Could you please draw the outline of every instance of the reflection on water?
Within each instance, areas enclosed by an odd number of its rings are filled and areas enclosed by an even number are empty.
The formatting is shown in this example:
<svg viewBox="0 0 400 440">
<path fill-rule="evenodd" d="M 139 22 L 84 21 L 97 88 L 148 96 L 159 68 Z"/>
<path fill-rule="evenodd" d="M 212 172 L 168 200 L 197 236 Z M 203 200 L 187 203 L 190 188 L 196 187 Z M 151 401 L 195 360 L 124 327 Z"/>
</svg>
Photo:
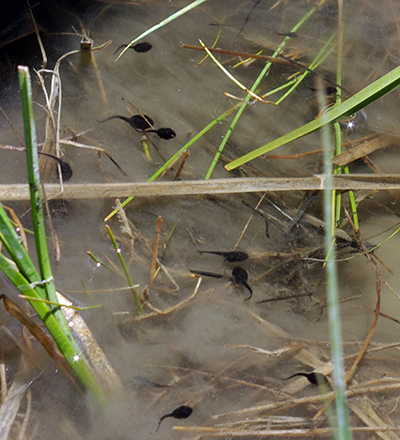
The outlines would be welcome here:
<svg viewBox="0 0 400 440">
<path fill-rule="evenodd" d="M 54 269 L 58 287 L 86 305 L 102 304 L 103 308 L 81 313 L 126 386 L 123 393 L 113 396 L 102 410 L 76 392 L 32 340 L 37 372 L 44 371 L 31 386 L 32 402 L 22 400 L 20 414 L 28 415 L 26 438 L 78 438 L 109 439 L 152 438 L 157 422 L 176 408 L 193 407 L 191 417 L 165 420 L 156 435 L 177 438 L 197 437 L 198 432 L 171 431 L 171 426 L 202 426 L 228 430 L 258 430 L 307 427 L 321 404 L 299 406 L 291 400 L 318 395 L 318 390 L 301 377 L 288 384 L 280 379 L 316 369 L 327 377 L 331 374 L 324 277 L 321 196 L 296 192 L 267 194 L 255 212 L 262 194 L 193 197 L 135 198 L 126 208 L 126 217 L 109 221 L 134 281 L 150 305 L 146 319 L 138 319 L 131 290 L 114 290 L 128 285 L 104 227 L 104 217 L 113 209 L 113 200 L 52 202 L 53 226 L 59 238 L 62 257 Z M 209 58 L 201 62 L 205 53 L 182 48 L 182 44 L 199 45 L 198 38 L 210 47 L 218 37 L 217 47 L 228 50 L 271 55 L 286 37 L 290 37 L 282 54 L 308 66 L 337 29 L 338 11 L 336 2 L 323 2 L 293 35 L 293 27 L 315 6 L 309 2 L 242 1 L 208 2 L 145 38 L 152 50 L 129 50 L 115 63 L 115 52 L 139 34 L 189 3 L 153 1 L 96 3 L 90 16 L 71 15 L 71 28 L 59 30 L 88 35 L 97 47 L 112 39 L 112 43 L 88 58 L 76 53 L 62 61 L 61 146 L 74 172 L 70 183 L 147 181 L 161 165 L 213 120 L 241 102 L 247 96 Z M 322 170 L 319 134 L 305 137 L 250 163 L 238 173 L 227 174 L 222 165 L 312 120 L 318 113 L 315 78 L 310 72 L 301 84 L 277 106 L 255 102 L 247 106 L 226 145 L 211 178 L 250 176 L 306 176 Z M 396 2 L 378 8 L 374 1 L 345 3 L 342 86 L 354 93 L 397 66 L 399 57 Z M 372 323 L 376 302 L 375 275 L 363 256 L 339 264 L 346 365 L 348 369 Z M 376 236 L 397 223 L 397 194 L 359 194 L 360 231 L 368 246 L 381 242 L 392 231 Z M 343 130 L 343 143 L 352 147 L 372 133 L 398 135 L 397 90 L 365 109 L 362 120 Z M 397 376 L 398 356 L 381 344 L 398 342 L 398 324 L 380 317 L 371 348 L 377 350 L 356 372 L 357 383 Z M 233 119 L 232 113 L 189 148 L 190 155 L 181 169 L 178 161 L 162 178 L 171 181 L 179 170 L 181 180 L 203 179 Z M 38 70 L 42 62 L 35 38 L 24 40 L 31 45 L 33 57 L 13 46 L 14 56 L 1 67 L 7 86 L 0 103 L 17 133 L 22 134 L 19 98 L 11 63 L 23 62 Z M 27 349 L 19 327 L 1 308 L 2 329 L 1 344 L 8 382 L 23 368 L 15 354 Z M 351 163 L 350 172 L 398 173 L 395 137 L 391 146 Z M 266 63 L 220 53 L 215 56 L 241 83 L 250 88 Z M 26 182 L 24 155 L 19 151 L 0 150 L 2 183 Z M 79 48 L 81 35 L 57 35 L 53 32 L 42 34 L 51 69 L 59 55 Z M 260 83 L 255 92 L 262 95 L 300 75 L 300 66 L 276 63 Z M 338 258 L 346 258 L 361 250 L 344 213 L 337 237 Z M 382 277 L 398 291 L 394 238 L 379 251 L 379 256 L 394 274 L 382 268 Z M 368 394 L 381 404 L 375 411 L 389 423 L 396 420 L 396 413 L 388 415 L 395 405 L 396 390 L 384 389 L 385 403 L 379 393 Z M 336 46 L 333 42 L 318 72 L 332 83 L 336 83 Z M 45 100 L 39 86 L 35 94 L 38 142 L 44 142 Z M 398 319 L 398 297 L 382 291 L 381 311 Z M 1 144 L 19 146 L 19 141 L 4 117 L 0 117 Z M 158 217 L 162 218 L 155 278 L 148 290 Z M 10 202 L 26 227 L 30 227 L 26 204 Z M 223 275 L 198 280 L 189 270 Z M 15 290 L 2 278 L 2 291 L 15 297 Z M 15 439 L 23 426 L 17 417 L 11 433 Z M 173 127 L 174 136 L 164 136 L 159 127 Z M 104 149 L 127 175 L 123 174 L 99 149 Z M 286 92 L 286 88 L 265 99 L 275 101 Z M 249 258 L 238 260 L 229 258 L 244 251 Z M 56 169 L 50 168 L 47 180 L 56 179 Z M 212 416 L 240 410 L 244 411 L 216 418 Z M 264 411 L 244 409 L 265 405 Z M 343 204 L 348 207 L 348 194 L 343 194 Z M 88 250 L 97 258 L 95 262 L 86 255 Z M 50 85 L 51 75 L 47 73 L 46 86 Z"/>
</svg>

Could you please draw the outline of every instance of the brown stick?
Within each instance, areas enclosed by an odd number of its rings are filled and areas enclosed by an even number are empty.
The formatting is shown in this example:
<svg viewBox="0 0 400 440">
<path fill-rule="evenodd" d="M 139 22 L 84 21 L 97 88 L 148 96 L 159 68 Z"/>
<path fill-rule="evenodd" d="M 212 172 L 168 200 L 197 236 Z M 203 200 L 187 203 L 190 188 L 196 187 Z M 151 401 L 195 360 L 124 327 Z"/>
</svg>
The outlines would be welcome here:
<svg viewBox="0 0 400 440">
<path fill-rule="evenodd" d="M 253 54 L 249 53 L 227 50 L 216 48 L 208 48 L 209 52 L 220 53 L 239 57 L 243 57 L 263 60 L 268 61 L 274 63 L 288 65 L 293 65 L 293 62 L 286 60 L 282 58 L 278 58 L 270 56 Z M 204 51 L 203 47 L 184 44 L 183 43 L 182 47 L 194 50 L 199 50 Z"/>
</svg>

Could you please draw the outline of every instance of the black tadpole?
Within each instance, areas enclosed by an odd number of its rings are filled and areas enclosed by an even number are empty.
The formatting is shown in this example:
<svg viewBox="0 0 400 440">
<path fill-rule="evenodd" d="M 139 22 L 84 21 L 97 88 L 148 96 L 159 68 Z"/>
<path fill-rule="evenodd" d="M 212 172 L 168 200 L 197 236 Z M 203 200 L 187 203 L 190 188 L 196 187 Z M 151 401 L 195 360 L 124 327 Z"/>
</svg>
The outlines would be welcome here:
<svg viewBox="0 0 400 440">
<path fill-rule="evenodd" d="M 167 140 L 171 139 L 175 137 L 176 137 L 176 133 L 170 128 L 160 128 L 156 130 L 150 129 L 145 131 L 146 133 L 151 132 L 155 133 L 161 138 Z"/>
<path fill-rule="evenodd" d="M 67 162 L 63 160 L 58 157 L 51 154 L 42 152 L 38 152 L 38 154 L 52 158 L 52 159 L 57 161 L 60 166 L 61 170 L 61 174 L 64 181 L 66 181 L 70 180 L 73 174 L 73 171 L 71 167 Z"/>
<path fill-rule="evenodd" d="M 196 270 L 189 269 L 192 274 L 199 276 L 203 276 L 215 278 L 223 278 L 224 276 L 224 275 L 216 273 L 204 271 Z"/>
<path fill-rule="evenodd" d="M 309 382 L 314 385 L 322 385 L 322 384 L 326 385 L 328 382 L 327 378 L 321 373 L 315 372 L 308 373 L 300 372 L 295 374 L 294 374 L 287 378 L 281 380 L 288 380 L 294 377 L 298 376 L 302 376 L 306 377 Z"/>
<path fill-rule="evenodd" d="M 235 267 L 232 272 L 232 276 L 235 283 L 241 285 L 242 285 L 248 289 L 251 295 L 247 298 L 244 300 L 246 301 L 252 298 L 253 292 L 251 288 L 248 284 L 247 282 L 248 278 L 248 274 L 246 270 L 240 267 Z"/>
<path fill-rule="evenodd" d="M 337 93 L 337 88 L 335 87 L 330 86 L 326 86 L 322 88 L 316 88 L 310 87 L 309 89 L 313 91 L 318 92 L 320 91 L 326 94 L 327 95 L 331 95 L 335 93 Z"/>
<path fill-rule="evenodd" d="M 154 122 L 149 116 L 145 115 L 141 116 L 142 115 L 134 115 L 130 117 L 129 118 L 124 116 L 118 115 L 114 115 L 102 120 L 98 120 L 98 122 L 106 122 L 112 119 L 117 119 L 115 118 L 121 119 L 130 124 L 135 130 L 139 132 L 143 132 L 146 130 L 151 128 Z"/>
<path fill-rule="evenodd" d="M 170 413 L 165 415 L 160 418 L 158 425 L 156 429 L 153 433 L 154 435 L 158 430 L 159 428 L 161 423 L 164 419 L 168 417 L 172 417 L 178 419 L 185 419 L 189 417 L 192 414 L 193 410 L 191 407 L 187 406 L 184 405 L 179 407 Z"/>
<path fill-rule="evenodd" d="M 249 255 L 244 252 L 238 251 L 225 252 L 221 251 L 200 251 L 201 254 L 205 253 L 219 255 L 223 257 L 227 262 L 241 262 L 247 260 Z"/>
<path fill-rule="evenodd" d="M 152 48 L 152 45 L 150 43 L 146 42 L 143 42 L 139 43 L 135 44 L 137 45 L 131 46 L 129 48 L 134 50 L 139 53 L 144 53 L 148 51 Z M 127 44 L 122 44 L 124 45 L 119 46 L 114 53 L 114 54 L 118 52 L 119 50 L 128 46 Z"/>
<path fill-rule="evenodd" d="M 114 115 L 102 120 L 97 120 L 101 123 L 106 122 L 112 119 L 120 119 L 128 123 L 138 132 L 143 133 L 147 133 L 152 132 L 157 134 L 161 138 L 167 140 L 176 137 L 176 133 L 170 128 L 160 128 L 156 130 L 152 128 L 154 123 L 153 119 L 146 115 L 134 115 L 130 117 L 127 117 L 119 115 Z"/>
<path fill-rule="evenodd" d="M 297 38 L 298 35 L 294 32 L 282 33 L 278 33 L 280 32 L 275 31 L 277 35 L 282 36 L 293 38 Z"/>
</svg>

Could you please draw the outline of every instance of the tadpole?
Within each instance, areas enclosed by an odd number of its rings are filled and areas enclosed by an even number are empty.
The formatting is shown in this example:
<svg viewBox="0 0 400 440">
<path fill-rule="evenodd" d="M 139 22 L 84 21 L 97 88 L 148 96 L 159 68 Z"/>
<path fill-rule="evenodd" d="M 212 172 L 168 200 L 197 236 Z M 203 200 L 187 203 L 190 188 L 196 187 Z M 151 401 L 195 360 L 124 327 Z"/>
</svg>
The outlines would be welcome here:
<svg viewBox="0 0 400 440">
<path fill-rule="evenodd" d="M 137 382 L 140 386 L 145 387 L 164 388 L 170 388 L 171 386 L 158 383 L 151 380 L 145 377 L 141 376 L 136 376 L 133 378 L 135 382 Z"/>
<path fill-rule="evenodd" d="M 143 132 L 148 129 L 151 128 L 154 122 L 149 116 L 145 115 L 141 116 L 142 115 L 134 115 L 130 117 L 129 118 L 124 116 L 118 115 L 114 115 L 102 120 L 98 120 L 98 122 L 102 122 L 100 123 L 106 122 L 112 119 L 116 119 L 116 118 L 124 120 L 124 121 L 129 123 L 135 130 L 139 132 Z"/>
<path fill-rule="evenodd" d="M 101 123 L 109 121 L 109 120 L 118 118 L 130 124 L 137 132 L 142 133 L 146 133 L 153 132 L 157 134 L 161 138 L 166 140 L 174 138 L 177 134 L 170 128 L 160 128 L 156 130 L 151 128 L 154 123 L 153 119 L 146 115 L 134 115 L 130 117 L 127 117 L 119 115 L 114 115 L 105 119 L 96 121 Z"/>
<path fill-rule="evenodd" d="M 224 275 L 216 273 L 203 271 L 197 270 L 195 270 L 189 269 L 191 273 L 192 273 L 199 276 L 203 276 L 215 278 L 223 278 L 224 276 Z"/>
<path fill-rule="evenodd" d="M 156 433 L 158 430 L 162 421 L 166 418 L 168 417 L 172 417 L 178 419 L 185 419 L 189 417 L 192 414 L 193 410 L 191 407 L 183 405 L 177 408 L 173 411 L 172 412 L 161 417 L 159 421 L 158 425 L 156 429 L 153 433 Z"/>
<path fill-rule="evenodd" d="M 223 257 L 227 262 L 240 262 L 244 261 L 248 258 L 248 254 L 244 253 L 246 252 L 236 251 L 225 252 L 223 251 L 200 251 L 201 254 L 205 253 L 219 255 Z"/>
<path fill-rule="evenodd" d="M 322 373 L 314 372 L 308 373 L 300 372 L 292 375 L 287 378 L 281 380 L 288 380 L 294 377 L 298 376 L 302 376 L 306 377 L 309 382 L 314 385 L 320 385 L 324 384 L 324 385 L 328 384 L 328 380 L 327 379 Z"/>
<path fill-rule="evenodd" d="M 63 180 L 66 181 L 70 180 L 73 174 L 73 171 L 71 166 L 65 161 L 54 155 L 47 153 L 42 152 L 38 152 L 38 154 L 52 158 L 52 159 L 57 161 L 60 166 Z"/>
<path fill-rule="evenodd" d="M 233 279 L 236 284 L 242 285 L 248 289 L 250 293 L 250 296 L 244 300 L 246 301 L 252 298 L 253 292 L 251 288 L 248 284 L 247 282 L 248 278 L 248 274 L 246 270 L 240 267 L 235 267 L 232 272 Z"/>
<path fill-rule="evenodd" d="M 337 88 L 335 87 L 330 86 L 326 86 L 321 89 L 312 87 L 308 88 L 312 91 L 316 91 L 315 92 L 321 91 L 325 93 L 327 95 L 331 95 L 335 93 L 337 93 Z"/>
<path fill-rule="evenodd" d="M 148 51 L 152 48 L 152 45 L 150 43 L 146 42 L 140 42 L 133 46 L 130 46 L 129 48 L 134 50 L 139 53 L 144 53 Z M 119 46 L 114 53 L 114 54 L 118 52 L 121 49 L 128 46 L 127 44 L 122 44 L 124 45 Z"/>
<path fill-rule="evenodd" d="M 277 35 L 282 36 L 293 38 L 297 38 L 298 35 L 294 32 L 282 33 L 278 33 L 280 32 L 275 31 Z"/>
<path fill-rule="evenodd" d="M 161 138 L 167 140 L 171 139 L 175 137 L 176 137 L 176 133 L 170 128 L 160 128 L 156 130 L 151 129 L 145 130 L 145 133 L 151 132 L 155 133 Z"/>
</svg>

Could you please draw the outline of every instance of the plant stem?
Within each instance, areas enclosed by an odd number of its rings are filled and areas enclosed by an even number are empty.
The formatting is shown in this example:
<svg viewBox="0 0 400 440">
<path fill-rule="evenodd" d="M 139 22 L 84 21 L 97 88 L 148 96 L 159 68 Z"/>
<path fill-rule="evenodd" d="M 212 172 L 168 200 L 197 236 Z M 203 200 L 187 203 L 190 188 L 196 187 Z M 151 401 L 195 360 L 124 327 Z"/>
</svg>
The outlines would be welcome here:
<svg viewBox="0 0 400 440">
<path fill-rule="evenodd" d="M 106 224 L 106 228 L 108 232 L 115 250 L 116 250 L 118 256 L 126 276 L 133 295 L 138 307 L 139 312 L 140 314 L 144 314 L 143 306 L 142 305 L 138 294 L 135 288 L 128 269 L 125 262 L 121 252 L 121 250 L 117 243 L 113 234 L 110 227 Z"/>
</svg>

